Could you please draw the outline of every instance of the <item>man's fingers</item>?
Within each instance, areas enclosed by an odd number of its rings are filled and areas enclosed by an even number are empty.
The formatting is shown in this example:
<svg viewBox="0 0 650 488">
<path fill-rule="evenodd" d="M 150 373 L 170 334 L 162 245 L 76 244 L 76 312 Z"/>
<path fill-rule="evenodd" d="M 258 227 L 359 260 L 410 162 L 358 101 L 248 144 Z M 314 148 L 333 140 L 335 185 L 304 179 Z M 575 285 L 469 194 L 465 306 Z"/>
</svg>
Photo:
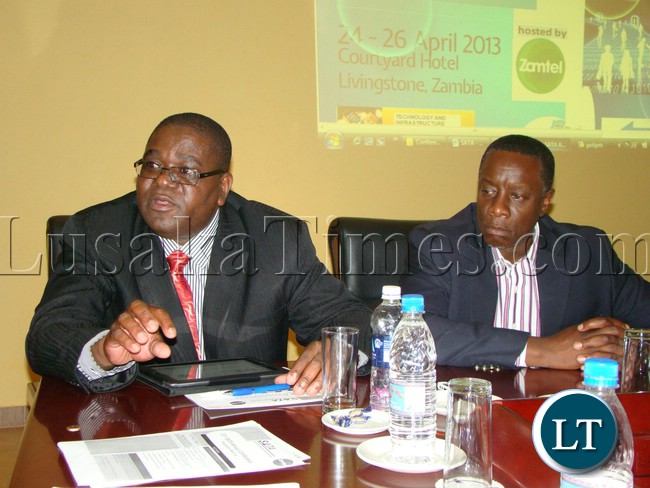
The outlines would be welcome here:
<svg viewBox="0 0 650 488">
<path fill-rule="evenodd" d="M 117 321 L 112 326 L 106 338 L 106 346 L 114 348 L 118 346 L 124 348 L 130 352 L 135 353 L 139 352 L 141 345 L 146 344 L 148 339 L 148 335 L 140 326 L 134 318 L 125 312 L 119 316 Z"/>
<path fill-rule="evenodd" d="M 310 395 L 314 395 L 321 391 L 322 385 L 322 366 L 319 355 L 318 359 L 315 358 L 311 360 L 301 374 L 300 377 L 294 386 L 294 393 L 297 395 L 301 395 L 306 393 Z"/>
<path fill-rule="evenodd" d="M 290 371 L 286 376 L 286 382 L 293 386 L 293 390 L 296 395 L 311 394 L 316 394 L 322 389 L 322 368 L 321 345 L 320 341 L 314 341 L 307 346 Z"/>
<path fill-rule="evenodd" d="M 582 332 L 586 332 L 591 330 L 595 330 L 610 327 L 618 329 L 622 334 L 625 329 L 629 328 L 629 326 L 623 322 L 617 319 L 610 317 L 595 317 L 585 321 L 578 325 L 578 330 Z"/>
<path fill-rule="evenodd" d="M 163 335 L 168 338 L 176 338 L 176 330 L 168 313 L 163 309 L 149 305 L 140 300 L 135 300 L 128 307 L 116 320 L 112 325 L 109 333 L 105 338 L 103 349 L 106 356 L 113 364 L 124 364 L 130 360 L 141 361 L 147 361 L 155 357 L 166 358 L 171 355 L 171 348 L 164 342 Z"/>
<path fill-rule="evenodd" d="M 156 307 L 151 307 L 152 313 L 159 325 L 160 330 L 164 336 L 170 339 L 176 337 L 177 332 L 169 314 L 163 309 Z"/>
<path fill-rule="evenodd" d="M 624 353 L 624 347 L 622 342 L 613 336 L 595 336 L 583 342 L 583 347 L 580 351 L 581 353 L 577 358 L 579 363 L 583 364 L 585 359 L 589 357 L 597 357 L 614 359 L 618 361 L 622 360 Z"/>
<path fill-rule="evenodd" d="M 120 328 L 135 341 L 141 344 L 146 344 L 151 333 L 144 325 L 143 322 L 150 323 L 153 317 L 148 310 L 137 305 L 133 306 L 137 302 L 133 302 L 127 309 L 118 316 L 111 329 Z M 156 325 L 154 332 L 158 329 L 158 326 Z M 139 302 L 143 305 L 143 302 Z"/>
<path fill-rule="evenodd" d="M 127 313 L 131 314 L 134 319 L 138 321 L 142 328 L 143 328 L 150 334 L 157 332 L 162 325 L 162 321 L 166 320 L 171 322 L 167 313 L 163 310 L 159 308 L 151 306 L 140 300 L 135 300 L 128 306 Z"/>
<path fill-rule="evenodd" d="M 153 356 L 159 358 L 167 358 L 171 356 L 171 349 L 168 344 L 166 344 L 160 335 L 156 333 L 156 337 L 153 338 L 150 344 L 150 351 Z"/>
</svg>

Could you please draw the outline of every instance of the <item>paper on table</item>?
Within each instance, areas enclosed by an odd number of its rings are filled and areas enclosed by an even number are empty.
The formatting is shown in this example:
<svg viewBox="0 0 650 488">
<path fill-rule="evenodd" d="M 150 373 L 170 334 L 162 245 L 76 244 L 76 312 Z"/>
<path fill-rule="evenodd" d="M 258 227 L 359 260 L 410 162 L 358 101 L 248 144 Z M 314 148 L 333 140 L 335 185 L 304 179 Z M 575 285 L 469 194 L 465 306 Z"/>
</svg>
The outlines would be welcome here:
<svg viewBox="0 0 650 488">
<path fill-rule="evenodd" d="M 186 395 L 187 398 L 205 410 L 209 417 L 213 418 L 234 413 L 239 410 L 251 410 L 268 409 L 268 407 L 293 406 L 305 405 L 322 402 L 322 395 L 312 396 L 297 396 L 291 391 L 274 391 L 244 396 L 235 396 L 220 390 L 201 393 L 190 394 Z"/>
<path fill-rule="evenodd" d="M 303 465 L 310 460 L 309 456 L 294 448 L 252 420 L 228 426 L 99 440 L 58 442 L 58 448 L 63 454 L 77 485 L 100 487 L 132 486 L 160 481 L 263 471 Z"/>
</svg>

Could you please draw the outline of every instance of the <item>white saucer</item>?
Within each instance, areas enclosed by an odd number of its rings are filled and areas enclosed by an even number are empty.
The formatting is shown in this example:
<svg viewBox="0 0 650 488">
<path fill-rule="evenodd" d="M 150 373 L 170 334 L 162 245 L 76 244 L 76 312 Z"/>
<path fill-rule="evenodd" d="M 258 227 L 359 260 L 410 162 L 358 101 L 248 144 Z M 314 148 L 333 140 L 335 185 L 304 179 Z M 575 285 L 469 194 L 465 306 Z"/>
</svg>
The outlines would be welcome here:
<svg viewBox="0 0 650 488">
<path fill-rule="evenodd" d="M 346 427 L 340 425 L 335 422 L 334 418 L 344 415 L 348 415 L 351 411 L 357 409 L 344 409 L 330 412 L 322 416 L 322 423 L 326 426 L 338 432 L 350 435 L 370 435 L 382 432 L 388 428 L 389 424 L 389 413 L 379 410 L 371 410 L 363 414 L 369 418 L 361 423 L 354 423 Z"/>
<path fill-rule="evenodd" d="M 448 390 L 441 390 L 436 390 L 436 413 L 439 415 L 446 416 L 447 414 Z M 502 400 L 502 398 L 492 394 L 492 402 Z"/>
<path fill-rule="evenodd" d="M 445 440 L 441 439 L 436 439 L 434 445 L 434 458 L 428 463 L 417 464 L 399 463 L 392 460 L 392 447 L 390 435 L 366 440 L 358 446 L 356 451 L 358 456 L 367 463 L 378 467 L 393 471 L 404 473 L 428 473 L 442 470 L 445 466 L 444 461 Z M 459 448 L 452 446 L 455 449 L 452 461 L 451 466 L 454 467 L 464 463 L 466 459 L 465 453 Z"/>
</svg>

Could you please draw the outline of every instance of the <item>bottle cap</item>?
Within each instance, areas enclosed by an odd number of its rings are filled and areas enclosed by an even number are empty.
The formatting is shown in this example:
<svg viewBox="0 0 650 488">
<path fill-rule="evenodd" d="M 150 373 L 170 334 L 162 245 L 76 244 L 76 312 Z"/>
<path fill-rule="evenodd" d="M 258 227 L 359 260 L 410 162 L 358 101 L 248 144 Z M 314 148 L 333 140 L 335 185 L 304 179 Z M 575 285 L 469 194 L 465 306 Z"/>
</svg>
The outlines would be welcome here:
<svg viewBox="0 0 650 488">
<path fill-rule="evenodd" d="M 618 387 L 618 373 L 619 367 L 618 362 L 612 359 L 602 358 L 587 358 L 584 364 L 584 384 L 588 386 L 614 387 Z"/>
<path fill-rule="evenodd" d="M 419 313 L 424 312 L 424 299 L 422 295 L 414 294 L 407 294 L 402 297 L 402 311 L 412 313 Z"/>
<path fill-rule="evenodd" d="M 401 290 L 400 286 L 390 285 L 384 285 L 382 288 L 382 299 L 400 299 L 401 295 Z"/>
</svg>

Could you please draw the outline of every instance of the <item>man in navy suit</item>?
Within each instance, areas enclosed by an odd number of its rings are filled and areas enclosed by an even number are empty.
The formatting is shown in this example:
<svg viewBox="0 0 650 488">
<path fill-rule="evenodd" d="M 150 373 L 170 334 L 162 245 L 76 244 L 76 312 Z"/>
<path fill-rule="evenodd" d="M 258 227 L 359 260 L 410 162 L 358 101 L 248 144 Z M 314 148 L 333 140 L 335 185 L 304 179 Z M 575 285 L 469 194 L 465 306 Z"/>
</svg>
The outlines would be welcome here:
<svg viewBox="0 0 650 488">
<path fill-rule="evenodd" d="M 595 228 L 557 222 L 547 215 L 553 195 L 554 159 L 550 150 L 538 140 L 523 135 L 510 135 L 495 140 L 486 150 L 479 166 L 477 200 L 449 219 L 430 222 L 414 229 L 410 236 L 409 274 L 402 279 L 402 293 L 419 293 L 425 296 L 425 318 L 435 338 L 439 364 L 462 366 L 482 365 L 546 367 L 561 369 L 577 369 L 591 356 L 621 359 L 623 352 L 622 338 L 626 327 L 647 327 L 650 319 L 650 284 L 621 262 L 603 231 Z"/>
<path fill-rule="evenodd" d="M 269 361 L 285 361 L 289 327 L 295 331 L 297 340 L 306 347 L 290 371 L 276 380 L 292 384 L 296 394 L 318 394 L 322 385 L 320 333 L 324 326 L 355 325 L 360 329 L 360 349 L 367 353 L 370 346 L 369 309 L 352 296 L 341 282 L 328 273 L 316 256 L 306 225 L 298 219 L 259 202 L 250 201 L 231 191 L 233 178 L 229 171 L 232 143 L 222 126 L 205 116 L 189 113 L 169 116 L 156 127 L 146 145 L 143 158 L 134 164 L 138 176 L 136 191 L 77 213 L 66 222 L 63 249 L 34 316 L 26 341 L 27 358 L 35 373 L 56 375 L 89 391 L 107 391 L 121 388 L 135 379 L 139 363 L 153 361 L 179 362 L 247 356 Z M 171 277 L 167 258 L 180 250 L 190 257 L 183 273 L 189 287 L 192 313 L 187 316 Z"/>
</svg>

